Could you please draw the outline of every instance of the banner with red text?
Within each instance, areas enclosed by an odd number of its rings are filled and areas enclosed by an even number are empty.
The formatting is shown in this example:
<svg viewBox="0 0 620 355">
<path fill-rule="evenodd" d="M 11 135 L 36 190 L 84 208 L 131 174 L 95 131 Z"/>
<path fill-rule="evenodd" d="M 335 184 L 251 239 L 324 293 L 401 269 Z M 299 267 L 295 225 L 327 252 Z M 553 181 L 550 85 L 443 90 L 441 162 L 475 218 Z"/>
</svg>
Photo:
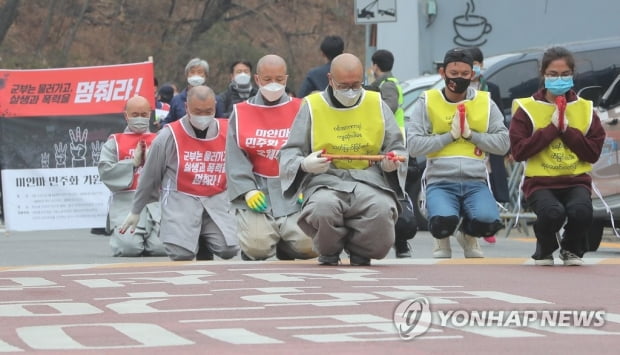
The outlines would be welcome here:
<svg viewBox="0 0 620 355">
<path fill-rule="evenodd" d="M 135 95 L 141 95 L 148 99 L 154 108 L 153 63 L 144 63 L 91 67 L 37 70 L 0 70 L 0 161 L 2 172 L 2 186 L 3 208 L 6 229 L 21 231 L 104 227 L 106 222 L 107 207 L 110 192 L 99 180 L 97 166 L 102 146 L 110 134 L 123 131 L 125 124 L 123 113 L 126 100 Z"/>
</svg>

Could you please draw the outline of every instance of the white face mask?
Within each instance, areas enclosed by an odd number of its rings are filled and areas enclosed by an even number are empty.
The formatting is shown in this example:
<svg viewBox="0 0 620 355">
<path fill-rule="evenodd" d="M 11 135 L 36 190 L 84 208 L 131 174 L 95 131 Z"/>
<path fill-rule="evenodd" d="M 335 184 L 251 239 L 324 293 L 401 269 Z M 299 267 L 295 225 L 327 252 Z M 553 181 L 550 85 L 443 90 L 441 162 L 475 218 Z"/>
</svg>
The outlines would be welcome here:
<svg viewBox="0 0 620 355">
<path fill-rule="evenodd" d="M 343 90 L 334 90 L 334 96 L 343 106 L 348 107 L 353 106 L 357 102 L 361 95 L 363 89 L 349 89 Z"/>
<path fill-rule="evenodd" d="M 242 86 L 246 86 L 250 84 L 251 76 L 248 74 L 244 72 L 243 72 L 236 75 L 233 80 L 234 80 L 237 85 Z"/>
<path fill-rule="evenodd" d="M 134 133 L 141 134 L 147 132 L 149 127 L 149 120 L 151 119 L 144 117 L 129 117 L 127 120 L 129 130 L 133 132 Z"/>
<path fill-rule="evenodd" d="M 193 75 L 188 78 L 187 81 L 190 86 L 197 86 L 202 85 L 205 83 L 205 79 L 203 76 L 197 75 Z"/>
<path fill-rule="evenodd" d="M 281 98 L 285 91 L 285 86 L 278 83 L 273 82 L 260 87 L 260 92 L 265 99 L 270 102 L 275 102 Z"/>
<path fill-rule="evenodd" d="M 200 115 L 190 115 L 189 118 L 190 122 L 192 126 L 201 131 L 206 129 L 212 120 L 214 120 L 214 115 L 206 115 L 202 116 Z"/>
</svg>

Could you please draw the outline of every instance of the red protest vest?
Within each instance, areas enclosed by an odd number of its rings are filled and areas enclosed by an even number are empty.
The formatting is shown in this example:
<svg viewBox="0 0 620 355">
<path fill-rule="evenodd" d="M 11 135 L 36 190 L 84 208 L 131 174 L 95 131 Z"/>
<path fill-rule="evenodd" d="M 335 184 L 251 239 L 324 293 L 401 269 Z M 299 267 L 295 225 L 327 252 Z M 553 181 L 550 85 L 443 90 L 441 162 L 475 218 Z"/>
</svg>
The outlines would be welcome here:
<svg viewBox="0 0 620 355">
<path fill-rule="evenodd" d="M 293 98 L 289 101 L 275 106 L 267 106 L 257 105 L 246 102 L 235 105 L 237 124 L 237 144 L 248 156 L 253 166 L 253 172 L 258 175 L 266 177 L 279 177 L 279 165 L 277 159 L 277 155 L 281 148 L 287 141 L 292 123 L 298 111 L 302 101 L 297 98 Z"/>
<path fill-rule="evenodd" d="M 227 120 L 223 119 L 217 119 L 219 126 L 218 136 L 208 139 L 201 139 L 190 136 L 182 125 L 181 120 L 175 121 L 167 125 L 171 130 L 176 144 L 178 165 L 177 168 L 177 191 L 191 195 L 201 197 L 211 196 L 220 193 L 226 189 L 225 161 L 225 149 L 227 126 Z"/>
<path fill-rule="evenodd" d="M 118 133 L 110 135 L 110 139 L 114 139 L 117 147 L 117 161 L 128 159 L 133 159 L 134 155 L 134 151 L 136 147 L 141 140 L 145 140 L 147 150 L 151 145 L 152 141 L 156 138 L 156 133 L 145 133 L 141 134 L 129 133 Z M 128 191 L 135 191 L 137 187 L 139 177 L 142 170 L 142 166 L 140 166 L 136 169 L 134 169 L 134 174 L 131 186 L 123 190 Z"/>
</svg>

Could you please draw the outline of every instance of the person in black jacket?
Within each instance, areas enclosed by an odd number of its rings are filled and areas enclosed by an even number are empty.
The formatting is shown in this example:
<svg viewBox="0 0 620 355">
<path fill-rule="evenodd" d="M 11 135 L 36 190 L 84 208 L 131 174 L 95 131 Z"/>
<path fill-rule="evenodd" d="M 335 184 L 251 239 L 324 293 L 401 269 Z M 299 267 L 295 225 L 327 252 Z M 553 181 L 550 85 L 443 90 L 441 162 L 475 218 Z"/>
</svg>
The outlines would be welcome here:
<svg viewBox="0 0 620 355">
<path fill-rule="evenodd" d="M 251 84 L 252 66 L 250 62 L 245 60 L 239 60 L 232 63 L 230 67 L 230 71 L 231 81 L 226 90 L 217 96 L 216 112 L 215 117 L 220 118 L 228 118 L 232 112 L 234 104 L 245 101 L 249 98 L 256 95 L 257 89 Z"/>
<path fill-rule="evenodd" d="M 324 91 L 328 85 L 328 79 L 327 74 L 330 70 L 331 63 L 334 58 L 344 52 L 344 42 L 341 37 L 333 35 L 325 37 L 320 46 L 321 54 L 327 59 L 327 63 L 311 69 L 302 83 L 297 93 L 297 97 L 302 98 L 315 91 Z"/>
</svg>

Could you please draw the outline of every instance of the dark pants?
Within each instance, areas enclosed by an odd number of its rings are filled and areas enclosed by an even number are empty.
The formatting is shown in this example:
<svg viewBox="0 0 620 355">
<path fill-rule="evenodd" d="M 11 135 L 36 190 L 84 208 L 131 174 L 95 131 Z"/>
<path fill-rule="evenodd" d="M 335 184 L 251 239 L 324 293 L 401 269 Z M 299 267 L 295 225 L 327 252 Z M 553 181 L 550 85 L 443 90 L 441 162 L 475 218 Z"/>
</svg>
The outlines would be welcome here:
<svg viewBox="0 0 620 355">
<path fill-rule="evenodd" d="M 528 199 L 528 203 L 537 216 L 537 220 L 534 224 L 534 229 L 537 240 L 536 252 L 532 255 L 533 259 L 542 259 L 551 254 L 560 246 L 565 250 L 569 251 L 581 257 L 586 252 L 587 233 L 592 221 L 593 211 L 590 191 L 582 186 L 563 189 L 546 189 L 535 191 Z M 566 222 L 564 234 L 559 246 L 555 235 Z"/>
</svg>

